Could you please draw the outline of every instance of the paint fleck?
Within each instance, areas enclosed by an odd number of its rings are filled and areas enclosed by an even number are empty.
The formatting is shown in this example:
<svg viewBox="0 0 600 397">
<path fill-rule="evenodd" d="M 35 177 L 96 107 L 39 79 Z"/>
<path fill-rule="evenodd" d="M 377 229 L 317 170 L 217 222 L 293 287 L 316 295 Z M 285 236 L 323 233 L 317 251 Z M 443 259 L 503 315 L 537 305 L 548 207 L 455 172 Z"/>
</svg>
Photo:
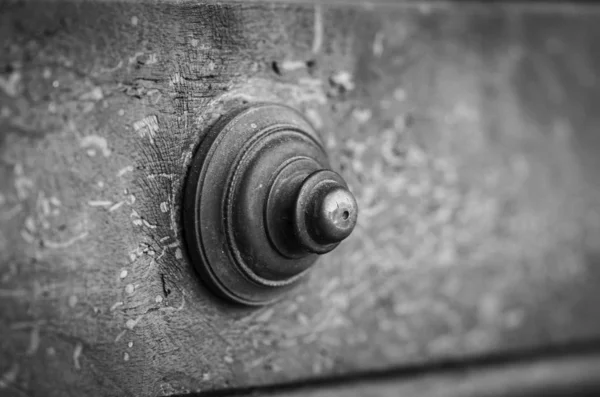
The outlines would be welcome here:
<svg viewBox="0 0 600 397">
<path fill-rule="evenodd" d="M 175 258 L 178 259 L 182 259 L 183 257 L 181 249 L 177 248 L 175 252 Z"/>
<path fill-rule="evenodd" d="M 125 304 L 121 301 L 115 303 L 110 307 L 109 311 L 111 311 L 111 312 L 115 310 L 120 306 L 124 305 Z"/>
<path fill-rule="evenodd" d="M 81 343 L 79 342 L 78 342 L 75 347 L 73 353 L 73 358 L 74 366 L 76 370 L 80 370 L 81 368 L 80 361 L 79 361 L 82 351 L 83 347 Z"/>
<path fill-rule="evenodd" d="M 165 254 L 167 249 L 168 248 L 164 247 L 163 248 L 160 254 L 156 259 L 157 260 L 161 259 Z"/>
<path fill-rule="evenodd" d="M 111 206 L 108 210 L 108 212 L 112 212 L 117 210 L 118 209 L 123 205 L 125 204 L 125 201 L 121 201 Z"/>
<path fill-rule="evenodd" d="M 160 208 L 161 212 L 165 213 L 169 211 L 169 206 L 167 202 L 161 202 L 160 204 Z"/>
<path fill-rule="evenodd" d="M 124 116 L 125 112 L 123 109 L 121 109 L 116 113 L 120 116 Z"/>
<path fill-rule="evenodd" d="M 354 109 L 352 113 L 353 116 L 356 121 L 360 124 L 364 124 L 370 120 L 372 116 L 372 111 L 369 109 Z"/>
<path fill-rule="evenodd" d="M 109 207 L 113 205 L 114 204 L 110 201 L 106 200 L 90 200 L 89 202 L 88 200 L 88 205 L 92 207 Z"/>
<path fill-rule="evenodd" d="M 172 179 L 177 176 L 176 175 L 171 173 L 161 173 L 157 174 L 151 174 L 147 176 L 149 180 L 150 179 L 153 180 L 160 177 L 173 180 Z"/>
<path fill-rule="evenodd" d="M 17 197 L 21 200 L 26 199 L 29 195 L 29 191 L 33 190 L 34 184 L 32 180 L 24 176 L 24 170 L 22 164 L 16 164 L 14 168 L 15 179 L 14 184 L 15 189 L 17 193 Z"/>
<path fill-rule="evenodd" d="M 299 60 L 283 60 L 279 65 L 279 69 L 283 71 L 287 71 L 288 72 L 306 68 L 306 62 Z"/>
<path fill-rule="evenodd" d="M 137 62 L 137 61 L 139 57 L 144 55 L 144 53 L 142 52 L 136 52 L 133 56 L 128 59 L 129 64 L 133 64 L 133 63 Z"/>
<path fill-rule="evenodd" d="M 133 342 L 129 341 L 131 342 L 128 342 L 128 346 L 130 349 L 133 345 Z"/>
<path fill-rule="evenodd" d="M 190 42 L 190 43 L 192 46 L 193 47 L 197 47 L 199 43 L 199 40 L 195 39 L 191 39 Z"/>
<path fill-rule="evenodd" d="M 132 16 L 131 18 L 131 22 L 132 26 L 137 26 L 139 21 L 137 16 Z"/>
<path fill-rule="evenodd" d="M 139 322 L 142 318 L 142 316 L 140 316 L 136 319 L 128 319 L 125 325 L 128 329 L 132 330 Z"/>
<path fill-rule="evenodd" d="M 148 137 L 153 145 L 155 136 L 159 129 L 158 121 L 158 117 L 154 115 L 151 115 L 133 123 L 133 127 L 134 131 L 138 133 L 141 138 Z"/>
<path fill-rule="evenodd" d="M 80 147 L 87 149 L 91 147 L 95 147 L 101 151 L 104 157 L 110 156 L 111 152 L 108 146 L 107 140 L 103 137 L 96 135 L 90 135 L 83 137 L 80 141 Z"/>
<path fill-rule="evenodd" d="M 80 96 L 80 99 L 86 101 L 99 101 L 103 99 L 104 98 L 102 90 L 100 87 L 95 87 L 90 91 Z"/>
<path fill-rule="evenodd" d="M 157 227 L 157 225 L 150 224 L 147 220 L 143 219 L 142 220 L 143 225 L 151 229 L 156 229 Z"/>
<path fill-rule="evenodd" d="M 42 76 L 45 79 L 49 79 L 51 77 L 52 73 L 53 72 L 49 69 L 51 68 L 45 67 L 43 71 Z"/>
<path fill-rule="evenodd" d="M 87 231 L 86 231 L 65 241 L 61 241 L 57 242 L 56 241 L 44 240 L 43 242 L 45 247 L 52 249 L 57 249 L 66 248 L 72 245 L 78 241 L 83 239 L 87 237 L 88 233 Z"/>
<path fill-rule="evenodd" d="M 120 332 L 116 337 L 114 342 L 116 343 L 119 342 L 122 337 L 126 334 L 127 330 L 124 330 Z"/>
<path fill-rule="evenodd" d="M 143 223 L 141 218 L 137 211 L 133 210 L 132 211 L 130 215 L 130 218 L 134 219 L 132 220 L 133 224 L 137 226 L 141 226 Z"/>
<path fill-rule="evenodd" d="M 128 284 L 125 288 L 125 292 L 130 295 L 133 294 L 135 288 L 133 284 Z"/>
<path fill-rule="evenodd" d="M 77 305 L 78 301 L 78 299 L 76 295 L 71 295 L 68 299 L 68 303 L 69 307 L 73 308 Z"/>
<path fill-rule="evenodd" d="M 323 14 L 321 6 L 319 4 L 315 4 L 314 9 L 314 33 L 312 47 L 311 49 L 313 54 L 319 53 L 322 46 L 323 38 L 324 34 L 323 33 Z"/>
<path fill-rule="evenodd" d="M 124 167 L 117 172 L 117 176 L 120 177 L 121 177 L 127 173 L 132 172 L 134 169 L 134 167 L 130 165 L 125 167 Z"/>
<path fill-rule="evenodd" d="M 51 204 L 56 207 L 60 207 L 62 204 L 60 200 L 56 197 L 51 197 L 48 199 L 50 203 Z M 52 211 L 53 215 L 57 215 L 59 214 L 59 210 L 56 208 Z"/>
<path fill-rule="evenodd" d="M 128 273 L 128 271 L 126 270 L 122 270 L 120 274 L 120 278 L 123 279 L 126 277 L 127 277 Z"/>
<path fill-rule="evenodd" d="M 350 91 L 354 90 L 355 86 L 353 80 L 353 76 L 347 71 L 340 71 L 330 77 L 330 81 L 333 86 L 339 87 L 343 91 Z"/>
<path fill-rule="evenodd" d="M 159 295 L 157 295 L 155 299 L 156 304 L 157 303 L 161 303 L 163 301 L 163 297 Z"/>
<path fill-rule="evenodd" d="M 230 364 L 232 364 L 234 362 L 233 358 L 229 356 L 226 356 L 222 359 L 224 359 L 225 363 Z"/>
<path fill-rule="evenodd" d="M 29 216 L 27 217 L 26 218 L 24 224 L 26 229 L 30 232 L 34 232 L 36 229 L 35 222 L 33 218 L 34 217 Z"/>
<path fill-rule="evenodd" d="M 127 361 L 125 362 L 129 361 L 130 356 L 129 355 L 127 352 L 125 352 L 123 357 L 124 361 Z"/>
<path fill-rule="evenodd" d="M 149 55 L 148 58 L 145 63 L 146 65 L 150 65 L 158 63 L 158 58 L 157 54 L 153 53 Z M 158 92 L 157 89 L 156 92 Z M 149 92 L 148 92 L 149 94 L 151 93 Z"/>
</svg>

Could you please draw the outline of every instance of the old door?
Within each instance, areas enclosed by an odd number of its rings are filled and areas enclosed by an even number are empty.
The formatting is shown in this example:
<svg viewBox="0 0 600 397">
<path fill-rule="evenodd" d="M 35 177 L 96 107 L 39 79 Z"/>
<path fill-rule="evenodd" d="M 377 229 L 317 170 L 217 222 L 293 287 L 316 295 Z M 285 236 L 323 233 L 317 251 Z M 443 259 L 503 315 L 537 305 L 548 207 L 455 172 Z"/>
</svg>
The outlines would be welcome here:
<svg viewBox="0 0 600 397">
<path fill-rule="evenodd" d="M 311 3 L 86 1 L 3 1 L 0 5 L 0 387 L 1 395 L 153 396 L 259 386 L 476 360 L 492 357 L 528 357 L 554 350 L 578 351 L 576 346 L 594 346 L 600 335 L 600 172 L 600 108 L 597 72 L 600 68 L 600 11 L 592 5 L 438 2 Z M 337 249 L 323 256 L 303 280 L 274 303 L 256 309 L 232 304 L 210 293 L 191 263 L 182 229 L 182 190 L 195 151 L 210 127 L 235 107 L 261 102 L 284 104 L 300 112 L 320 134 L 332 163 L 356 197 L 360 211 L 356 229 Z"/>
</svg>

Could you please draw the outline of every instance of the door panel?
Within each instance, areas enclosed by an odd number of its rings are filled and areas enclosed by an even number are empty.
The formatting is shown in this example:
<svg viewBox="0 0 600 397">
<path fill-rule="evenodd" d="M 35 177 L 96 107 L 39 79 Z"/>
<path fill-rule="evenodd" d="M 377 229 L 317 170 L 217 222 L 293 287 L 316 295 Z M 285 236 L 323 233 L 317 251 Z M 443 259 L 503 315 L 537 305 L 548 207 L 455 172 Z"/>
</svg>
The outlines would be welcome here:
<svg viewBox="0 0 600 397">
<path fill-rule="evenodd" d="M 56 1 L 52 2 L 2 2 L 0 16 L 0 113 L 0 370 L 4 391 L 20 395 L 158 395 L 253 385 L 457 359 L 594 340 L 600 335 L 600 319 L 596 305 L 600 295 L 600 198 L 597 72 L 600 68 L 600 14 L 595 6 L 436 4 L 357 5 L 227 4 Z M 303 112 L 322 135 L 336 168 L 345 178 L 361 206 L 357 230 L 337 250 L 323 257 L 304 282 L 279 302 L 257 310 L 233 306 L 212 296 L 189 263 L 180 223 L 183 182 L 192 156 L 206 129 L 232 108 L 260 101 L 282 102 Z"/>
</svg>

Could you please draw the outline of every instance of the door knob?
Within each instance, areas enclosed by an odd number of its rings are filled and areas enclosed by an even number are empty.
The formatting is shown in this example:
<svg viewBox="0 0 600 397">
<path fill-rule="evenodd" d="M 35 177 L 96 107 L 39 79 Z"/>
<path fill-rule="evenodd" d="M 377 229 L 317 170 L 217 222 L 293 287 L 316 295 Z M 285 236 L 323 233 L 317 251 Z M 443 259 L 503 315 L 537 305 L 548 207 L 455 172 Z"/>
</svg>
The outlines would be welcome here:
<svg viewBox="0 0 600 397">
<path fill-rule="evenodd" d="M 225 116 L 212 127 L 200 144 L 192 162 L 185 186 L 183 213 L 183 224 L 189 256 L 204 282 L 216 293 L 235 302 L 251 305 L 260 305 L 274 301 L 285 291 L 293 287 L 315 262 L 319 256 L 332 250 L 351 233 L 357 222 L 358 209 L 356 201 L 342 177 L 331 169 L 327 154 L 317 133 L 302 115 L 289 107 L 273 104 L 260 104 L 244 108 Z"/>
</svg>

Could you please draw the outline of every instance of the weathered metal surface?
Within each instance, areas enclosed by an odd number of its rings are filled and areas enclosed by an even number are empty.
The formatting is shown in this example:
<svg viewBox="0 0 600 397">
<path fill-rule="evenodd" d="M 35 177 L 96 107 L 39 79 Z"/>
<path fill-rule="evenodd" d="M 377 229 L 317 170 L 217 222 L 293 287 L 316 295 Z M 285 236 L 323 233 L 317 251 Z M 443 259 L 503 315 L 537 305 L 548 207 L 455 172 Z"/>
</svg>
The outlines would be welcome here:
<svg viewBox="0 0 600 397">
<path fill-rule="evenodd" d="M 332 377 L 305 382 L 290 383 L 243 389 L 229 389 L 227 395 L 233 396 L 270 396 L 337 397 L 341 396 L 358 397 L 387 397 L 406 396 L 441 397 L 581 397 L 597 396 L 600 391 L 600 359 L 598 355 L 598 345 L 585 345 L 573 346 L 566 351 L 554 350 L 555 351 L 531 352 L 503 357 L 490 357 L 468 362 L 445 362 L 423 368 L 415 367 L 349 376 Z"/>
<path fill-rule="evenodd" d="M 466 5 L 379 7 L 101 3 L 3 3 L 0 14 L 0 360 L 1 392 L 26 395 L 153 395 L 255 384 L 453 358 L 581 340 L 599 336 L 600 180 L 599 91 L 596 73 L 600 68 L 600 15 L 595 7 L 555 8 Z M 240 310 L 217 300 L 201 286 L 182 246 L 179 206 L 184 178 L 200 133 L 234 106 L 255 101 L 277 101 L 301 110 L 321 132 L 336 168 L 351 186 L 361 208 L 361 218 L 353 235 L 317 265 L 307 281 L 280 303 L 258 310 Z"/>
</svg>

